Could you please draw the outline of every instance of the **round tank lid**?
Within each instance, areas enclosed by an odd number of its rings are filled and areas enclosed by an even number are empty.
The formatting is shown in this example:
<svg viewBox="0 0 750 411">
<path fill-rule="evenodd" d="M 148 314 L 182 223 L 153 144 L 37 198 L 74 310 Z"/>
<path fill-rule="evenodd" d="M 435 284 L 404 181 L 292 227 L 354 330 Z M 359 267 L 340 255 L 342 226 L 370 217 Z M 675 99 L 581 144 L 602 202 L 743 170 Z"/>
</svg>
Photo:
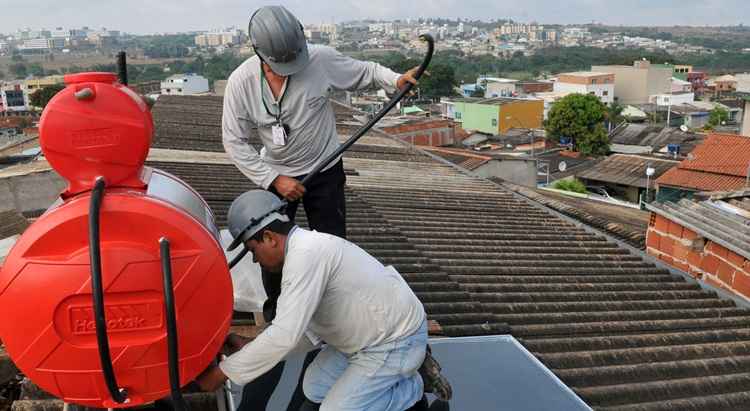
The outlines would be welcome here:
<svg viewBox="0 0 750 411">
<path fill-rule="evenodd" d="M 116 74 L 107 72 L 88 72 L 86 73 L 70 74 L 64 76 L 64 80 L 67 85 L 90 82 L 103 83 L 108 83 L 110 84 L 115 82 L 119 79 Z"/>
</svg>

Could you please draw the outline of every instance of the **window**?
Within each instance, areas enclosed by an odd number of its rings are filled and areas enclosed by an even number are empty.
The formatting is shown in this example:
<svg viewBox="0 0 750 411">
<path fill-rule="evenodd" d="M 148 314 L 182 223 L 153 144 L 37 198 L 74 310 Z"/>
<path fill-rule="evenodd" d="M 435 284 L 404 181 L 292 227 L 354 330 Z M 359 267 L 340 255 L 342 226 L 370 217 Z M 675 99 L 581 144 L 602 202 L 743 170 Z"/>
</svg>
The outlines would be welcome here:
<svg viewBox="0 0 750 411">
<path fill-rule="evenodd" d="M 497 126 L 497 119 L 494 119 L 493 117 L 491 124 L 492 122 L 492 126 L 495 127 Z"/>
<path fill-rule="evenodd" d="M 595 91 L 592 91 L 588 93 L 591 95 L 596 95 Z"/>
<path fill-rule="evenodd" d="M 608 90 L 604 90 L 602 93 L 603 96 L 608 96 Z"/>
<path fill-rule="evenodd" d="M 461 112 L 455 112 L 455 119 L 461 119 Z"/>
<path fill-rule="evenodd" d="M 591 82 L 591 84 L 597 84 L 597 79 L 592 79 Z"/>
</svg>

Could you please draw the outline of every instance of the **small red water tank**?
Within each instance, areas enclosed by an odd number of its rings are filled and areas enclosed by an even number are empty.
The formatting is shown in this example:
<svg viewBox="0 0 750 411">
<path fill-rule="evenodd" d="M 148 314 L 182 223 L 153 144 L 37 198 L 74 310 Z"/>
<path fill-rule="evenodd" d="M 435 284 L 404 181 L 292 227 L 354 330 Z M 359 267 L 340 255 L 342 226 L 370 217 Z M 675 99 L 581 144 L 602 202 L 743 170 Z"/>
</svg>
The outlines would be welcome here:
<svg viewBox="0 0 750 411">
<path fill-rule="evenodd" d="M 181 386 L 195 378 L 217 354 L 230 325 L 232 310 L 232 286 L 227 263 L 220 245 L 212 213 L 203 199 L 184 182 L 160 170 L 144 167 L 153 128 L 148 106 L 131 90 L 115 82 L 115 77 L 104 72 L 66 77 L 67 86 L 47 105 L 40 127 L 40 139 L 47 160 L 70 183 L 60 200 L 32 224 L 14 246 L 0 271 L 0 336 L 15 364 L 40 387 L 66 401 L 92 407 L 131 407 L 166 396 L 169 392 L 166 331 L 159 239 L 166 236 L 170 240 L 178 334 Z M 92 298 L 88 235 L 88 216 L 93 180 L 100 175 L 108 181 L 100 212 L 102 276 L 108 336 L 117 384 L 128 391 L 128 403 L 118 404 L 111 399 L 103 377 L 96 340 Z"/>
</svg>

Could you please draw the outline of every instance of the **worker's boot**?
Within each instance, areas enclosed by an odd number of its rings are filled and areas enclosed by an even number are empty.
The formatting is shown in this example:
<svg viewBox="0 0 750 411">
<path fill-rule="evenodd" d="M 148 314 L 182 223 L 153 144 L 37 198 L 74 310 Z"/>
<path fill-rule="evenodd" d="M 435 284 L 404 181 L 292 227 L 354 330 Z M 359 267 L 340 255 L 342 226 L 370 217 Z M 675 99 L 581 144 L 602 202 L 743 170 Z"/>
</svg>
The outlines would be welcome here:
<svg viewBox="0 0 750 411">
<path fill-rule="evenodd" d="M 441 368 L 439 364 L 431 354 L 431 349 L 428 344 L 427 348 L 425 358 L 419 369 L 419 372 L 423 380 L 425 393 L 433 393 L 439 400 L 448 401 L 452 398 L 452 388 L 446 377 L 441 374 Z"/>
</svg>

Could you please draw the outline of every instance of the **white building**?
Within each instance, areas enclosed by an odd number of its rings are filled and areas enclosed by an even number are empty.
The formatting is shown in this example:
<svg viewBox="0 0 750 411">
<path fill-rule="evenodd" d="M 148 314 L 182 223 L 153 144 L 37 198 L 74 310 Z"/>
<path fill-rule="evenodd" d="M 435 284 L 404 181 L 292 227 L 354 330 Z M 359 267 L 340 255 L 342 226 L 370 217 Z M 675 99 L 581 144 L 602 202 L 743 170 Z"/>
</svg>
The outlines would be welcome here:
<svg viewBox="0 0 750 411">
<path fill-rule="evenodd" d="M 28 94 L 25 90 L 23 81 L 13 81 L 0 84 L 0 98 L 1 102 L 0 107 L 0 111 L 15 112 L 24 112 L 29 111 L 29 99 Z"/>
<path fill-rule="evenodd" d="M 514 96 L 517 80 L 491 77 L 479 77 L 476 82 L 477 86 L 485 89 L 484 98 L 504 97 L 510 97 Z"/>
<path fill-rule="evenodd" d="M 208 79 L 199 75 L 190 73 L 192 74 L 181 74 L 173 75 L 161 82 L 161 94 L 170 95 L 192 95 L 205 93 L 209 92 L 209 86 Z"/>
<path fill-rule="evenodd" d="M 574 93 L 595 95 L 603 103 L 608 105 L 614 102 L 614 90 L 615 76 L 611 73 L 586 71 L 588 72 L 579 72 L 565 73 L 558 75 L 557 81 L 554 82 L 553 89 L 555 93 Z"/>
<path fill-rule="evenodd" d="M 666 94 L 659 94 L 651 96 L 651 103 L 654 103 L 658 106 L 663 106 L 680 105 L 684 104 L 693 103 L 695 99 L 695 96 L 693 92 L 679 91 L 681 92 L 677 92 Z"/>
</svg>

